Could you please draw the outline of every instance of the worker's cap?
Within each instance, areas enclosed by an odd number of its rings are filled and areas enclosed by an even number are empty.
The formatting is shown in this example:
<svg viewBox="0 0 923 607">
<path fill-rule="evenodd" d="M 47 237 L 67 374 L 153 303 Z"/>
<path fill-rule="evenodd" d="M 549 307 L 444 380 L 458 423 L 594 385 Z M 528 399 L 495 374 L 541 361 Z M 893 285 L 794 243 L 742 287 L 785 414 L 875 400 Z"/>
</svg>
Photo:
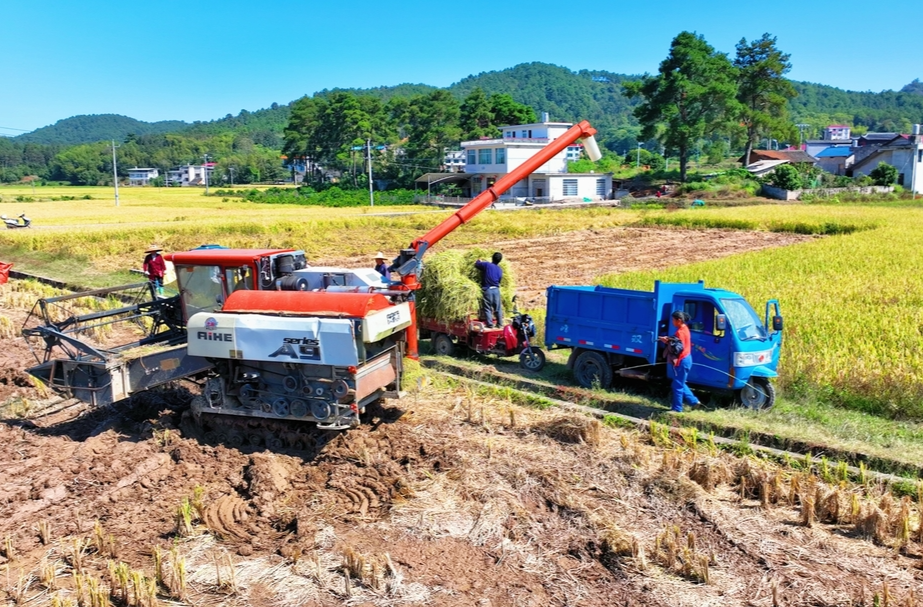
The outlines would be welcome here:
<svg viewBox="0 0 923 607">
<path fill-rule="evenodd" d="M 387 258 L 381 251 L 379 251 L 374 258 L 376 260 L 380 260 L 378 259 L 384 260 L 388 259 Z"/>
<path fill-rule="evenodd" d="M 144 253 L 159 252 L 163 250 L 164 249 L 160 246 L 155 244 L 151 244 L 145 249 Z"/>
</svg>

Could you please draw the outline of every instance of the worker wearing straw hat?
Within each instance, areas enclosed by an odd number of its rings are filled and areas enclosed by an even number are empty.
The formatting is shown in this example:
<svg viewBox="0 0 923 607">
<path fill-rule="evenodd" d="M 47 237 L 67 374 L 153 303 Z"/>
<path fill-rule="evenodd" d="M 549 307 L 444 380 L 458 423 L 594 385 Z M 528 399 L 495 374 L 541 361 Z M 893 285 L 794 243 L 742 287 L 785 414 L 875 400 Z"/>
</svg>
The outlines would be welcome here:
<svg viewBox="0 0 923 607">
<path fill-rule="evenodd" d="M 386 279 L 390 279 L 390 272 L 391 268 L 387 265 L 386 260 L 387 259 L 383 253 L 380 250 L 375 257 L 375 265 L 374 269 L 379 273 Z"/>
<path fill-rule="evenodd" d="M 166 269 L 166 265 L 163 258 L 160 254 L 162 247 L 152 244 L 145 251 L 146 255 L 143 264 L 143 272 L 156 289 L 158 295 L 163 295 L 163 280 Z"/>
</svg>

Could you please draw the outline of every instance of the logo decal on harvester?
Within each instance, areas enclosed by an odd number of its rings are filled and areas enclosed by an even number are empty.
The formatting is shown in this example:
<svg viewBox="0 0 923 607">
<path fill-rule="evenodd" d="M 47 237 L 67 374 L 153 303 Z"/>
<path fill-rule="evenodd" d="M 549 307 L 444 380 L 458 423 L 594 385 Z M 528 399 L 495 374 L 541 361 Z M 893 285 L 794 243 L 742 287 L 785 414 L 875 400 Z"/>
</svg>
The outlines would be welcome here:
<svg viewBox="0 0 923 607">
<path fill-rule="evenodd" d="M 200 340 L 211 341 L 232 342 L 233 338 L 231 333 L 223 333 L 208 331 L 198 331 L 196 334 L 196 338 Z"/>
<path fill-rule="evenodd" d="M 398 322 L 400 318 L 400 311 L 394 311 L 389 313 L 388 312 L 386 319 L 388 324 L 394 324 Z"/>
<path fill-rule="evenodd" d="M 214 317 L 210 317 L 205 320 L 204 327 L 208 330 L 213 330 L 218 327 L 218 322 Z"/>
<path fill-rule="evenodd" d="M 319 361 L 321 357 L 320 344 L 319 339 L 306 337 L 302 338 L 297 338 L 287 337 L 283 339 L 283 345 L 268 357 L 287 357 L 294 360 L 306 360 Z"/>
</svg>

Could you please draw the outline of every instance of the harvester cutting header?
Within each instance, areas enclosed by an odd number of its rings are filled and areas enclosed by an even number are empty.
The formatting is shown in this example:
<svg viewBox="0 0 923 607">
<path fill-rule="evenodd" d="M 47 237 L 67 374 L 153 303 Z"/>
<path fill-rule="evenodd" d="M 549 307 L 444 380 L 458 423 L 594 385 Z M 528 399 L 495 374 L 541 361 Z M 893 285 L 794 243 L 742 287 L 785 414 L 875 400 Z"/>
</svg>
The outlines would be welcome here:
<svg viewBox="0 0 923 607">
<path fill-rule="evenodd" d="M 505 192 L 580 138 L 591 160 L 600 158 L 592 127 L 585 120 L 571 128 L 423 236 L 415 240 L 393 260 L 401 282 L 387 282 L 375 270 L 309 266 L 302 251 L 289 249 L 228 249 L 210 246 L 164 255 L 176 267 L 179 295 L 166 299 L 157 298 L 154 288 L 141 284 L 40 300 L 22 331 L 40 362 L 28 371 L 52 387 L 98 405 L 112 403 L 144 389 L 208 372 L 203 393 L 193 401 L 192 411 L 206 429 L 231 445 L 244 443 L 298 444 L 298 431 L 279 431 L 279 422 L 310 421 L 323 428 L 340 429 L 356 425 L 365 406 L 377 400 L 399 395 L 403 356 L 418 358 L 418 331 L 414 296 L 424 254 L 443 238 L 493 204 Z M 92 328 L 123 321 L 134 322 L 147 328 L 141 340 L 111 348 L 102 348 L 85 338 Z M 117 310 L 79 314 L 68 311 L 67 302 L 88 295 L 116 295 L 128 303 Z M 277 420 L 272 431 L 265 430 L 268 420 Z M 211 424 L 219 418 L 230 423 Z"/>
</svg>

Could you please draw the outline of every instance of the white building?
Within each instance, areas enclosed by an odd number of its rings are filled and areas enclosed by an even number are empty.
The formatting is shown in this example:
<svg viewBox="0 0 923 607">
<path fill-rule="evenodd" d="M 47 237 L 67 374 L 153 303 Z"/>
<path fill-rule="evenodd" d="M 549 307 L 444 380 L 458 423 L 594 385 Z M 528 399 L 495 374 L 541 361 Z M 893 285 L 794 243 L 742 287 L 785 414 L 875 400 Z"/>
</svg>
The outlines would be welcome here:
<svg viewBox="0 0 923 607">
<path fill-rule="evenodd" d="M 881 163 L 886 163 L 898 169 L 898 184 L 915 193 L 923 193 L 923 125 L 915 124 L 910 138 L 899 135 L 886 144 L 878 146 L 862 146 L 853 148 L 855 155 L 855 161 L 852 167 L 852 176 L 867 175 Z"/>
<path fill-rule="evenodd" d="M 465 150 L 454 150 L 445 152 L 443 165 L 444 171 L 455 173 L 464 170 L 465 166 Z"/>
<path fill-rule="evenodd" d="M 572 123 L 545 122 L 502 127 L 502 138 L 462 142 L 461 146 L 465 153 L 465 173 L 470 175 L 470 195 L 475 196 L 518 167 L 549 143 L 567 131 Z M 612 174 L 586 173 L 567 173 L 567 162 L 578 157 L 583 146 L 571 146 L 560 152 L 530 175 L 512 187 L 502 197 L 531 198 L 543 198 L 554 200 L 572 198 L 604 199 L 610 197 L 612 186 Z"/>
<path fill-rule="evenodd" d="M 851 130 L 849 126 L 845 125 L 830 125 L 824 128 L 823 139 L 829 141 L 851 141 Z"/>
<path fill-rule="evenodd" d="M 188 186 L 204 186 L 206 182 L 206 170 L 209 183 L 212 183 L 212 175 L 214 171 L 215 163 L 208 163 L 203 165 L 185 165 L 168 171 L 167 178 L 167 185 L 187 187 Z"/>
<path fill-rule="evenodd" d="M 159 170 L 156 168 L 141 168 L 135 167 L 128 170 L 129 185 L 136 186 L 145 186 L 149 184 L 150 180 L 159 177 Z"/>
</svg>

